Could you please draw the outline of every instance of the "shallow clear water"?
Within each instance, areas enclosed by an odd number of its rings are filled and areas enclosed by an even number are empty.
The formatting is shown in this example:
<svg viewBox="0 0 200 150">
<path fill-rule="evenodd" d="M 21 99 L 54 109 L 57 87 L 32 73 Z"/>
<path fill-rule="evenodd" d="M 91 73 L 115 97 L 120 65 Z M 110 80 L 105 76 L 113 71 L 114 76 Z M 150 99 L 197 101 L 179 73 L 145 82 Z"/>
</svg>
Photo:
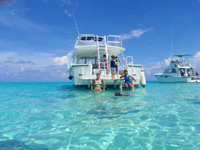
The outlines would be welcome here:
<svg viewBox="0 0 200 150">
<path fill-rule="evenodd" d="M 67 150 L 65 149 L 74 150 L 78 149 L 89 150 L 138 150 L 142 149 L 157 150 L 189 149 L 193 150 L 200 149 L 200 84 L 160 84 L 156 82 L 148 82 L 146 88 L 141 88 L 137 89 L 133 92 L 121 92 L 133 95 L 125 97 L 115 97 L 114 94 L 117 90 L 108 90 L 104 92 L 98 93 L 83 89 L 76 89 L 72 87 L 71 83 L 0 83 L 0 150 L 2 147 L 6 148 L 6 144 L 1 143 L 7 141 L 15 143 L 21 142 L 27 146 L 37 146 L 38 148 L 47 148 L 50 150 Z"/>
</svg>

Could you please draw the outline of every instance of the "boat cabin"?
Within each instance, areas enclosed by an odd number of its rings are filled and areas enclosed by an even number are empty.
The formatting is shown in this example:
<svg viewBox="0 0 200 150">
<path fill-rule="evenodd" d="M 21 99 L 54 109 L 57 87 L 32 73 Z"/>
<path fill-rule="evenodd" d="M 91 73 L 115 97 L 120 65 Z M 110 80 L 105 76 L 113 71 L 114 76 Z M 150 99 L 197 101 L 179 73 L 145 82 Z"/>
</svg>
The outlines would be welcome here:
<svg viewBox="0 0 200 150">
<path fill-rule="evenodd" d="M 191 56 L 189 55 L 174 55 L 172 58 L 170 65 L 169 64 L 168 68 L 165 69 L 164 74 L 174 74 L 172 75 L 177 76 L 175 75 L 185 77 L 188 76 L 194 76 L 195 74 L 195 67 L 191 66 L 191 64 L 184 59 L 184 56 Z"/>
</svg>

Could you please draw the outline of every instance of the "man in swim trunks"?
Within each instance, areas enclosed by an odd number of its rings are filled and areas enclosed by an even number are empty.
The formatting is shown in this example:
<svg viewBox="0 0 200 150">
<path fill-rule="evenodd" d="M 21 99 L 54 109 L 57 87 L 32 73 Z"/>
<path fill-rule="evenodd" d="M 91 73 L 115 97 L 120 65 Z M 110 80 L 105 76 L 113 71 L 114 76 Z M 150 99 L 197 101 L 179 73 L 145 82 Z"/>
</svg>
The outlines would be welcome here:
<svg viewBox="0 0 200 150">
<path fill-rule="evenodd" d="M 125 86 L 127 91 L 130 86 L 130 91 L 132 89 L 132 85 L 131 81 L 130 77 L 131 78 L 136 82 L 135 78 L 130 75 L 129 75 L 127 70 L 124 70 L 124 75 L 120 77 L 120 79 L 124 77 L 125 81 Z"/>
<path fill-rule="evenodd" d="M 120 58 L 119 60 L 118 57 L 115 57 L 115 63 L 116 73 L 118 73 L 118 66 L 120 62 Z"/>
<path fill-rule="evenodd" d="M 116 67 L 115 60 L 115 56 L 113 55 L 111 56 L 112 60 L 110 62 L 111 68 L 112 80 L 116 79 L 115 78 L 114 70 Z"/>
</svg>

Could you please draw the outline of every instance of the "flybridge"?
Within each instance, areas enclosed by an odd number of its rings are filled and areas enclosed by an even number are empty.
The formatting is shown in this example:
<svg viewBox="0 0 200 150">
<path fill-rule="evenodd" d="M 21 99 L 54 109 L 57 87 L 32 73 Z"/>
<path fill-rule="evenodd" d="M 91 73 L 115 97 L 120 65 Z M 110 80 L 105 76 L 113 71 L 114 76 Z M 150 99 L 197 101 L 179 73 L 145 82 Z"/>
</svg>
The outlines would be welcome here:
<svg viewBox="0 0 200 150">
<path fill-rule="evenodd" d="M 115 35 L 108 35 L 107 37 L 105 36 L 100 36 L 96 35 L 96 36 L 92 34 L 82 34 L 80 35 L 79 35 L 76 41 L 75 47 L 76 46 L 81 46 L 90 44 L 94 44 L 97 45 L 98 43 L 101 44 L 106 44 L 111 46 L 115 46 L 122 47 L 122 40 L 121 36 Z"/>
<path fill-rule="evenodd" d="M 125 48 L 122 47 L 122 40 L 121 36 L 115 35 L 101 36 L 90 34 L 82 34 L 78 36 L 75 44 L 74 57 L 74 64 L 79 64 L 79 60 L 84 59 L 85 59 L 85 62 L 88 62 L 89 59 L 95 60 L 95 64 L 98 65 L 98 68 L 102 68 L 102 66 L 104 66 L 103 69 L 108 67 L 109 64 L 104 62 L 109 62 L 107 61 L 112 59 L 111 58 L 112 55 L 117 56 L 123 53 L 125 49 Z"/>
</svg>

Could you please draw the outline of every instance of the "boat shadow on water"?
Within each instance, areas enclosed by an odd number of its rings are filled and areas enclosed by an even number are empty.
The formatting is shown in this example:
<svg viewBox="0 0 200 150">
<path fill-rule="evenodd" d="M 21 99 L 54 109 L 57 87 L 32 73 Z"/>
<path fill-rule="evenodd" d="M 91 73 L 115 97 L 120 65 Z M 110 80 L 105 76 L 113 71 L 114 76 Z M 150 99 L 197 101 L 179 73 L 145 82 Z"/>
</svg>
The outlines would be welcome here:
<svg viewBox="0 0 200 150">
<path fill-rule="evenodd" d="M 6 141 L 0 141 L 0 150 L 48 150 L 48 148 L 45 148 L 40 145 L 35 144 L 33 145 L 26 145 L 25 142 L 23 142 L 15 140 L 8 140 Z"/>
<path fill-rule="evenodd" d="M 96 116 L 100 119 L 106 118 L 109 119 L 117 118 L 121 116 L 122 115 L 130 114 L 134 113 L 138 113 L 140 110 L 127 107 L 125 108 L 120 108 L 116 107 L 108 108 L 105 106 L 99 106 L 97 107 L 93 109 L 92 109 L 85 114 L 90 115 L 92 115 Z"/>
<path fill-rule="evenodd" d="M 194 104 L 200 104 L 200 97 L 196 96 L 192 98 L 187 98 L 186 100 L 191 103 Z"/>
<path fill-rule="evenodd" d="M 67 85 L 62 85 L 58 87 L 59 91 L 73 91 L 77 89 L 72 85 L 69 85 L 65 84 Z"/>
</svg>

